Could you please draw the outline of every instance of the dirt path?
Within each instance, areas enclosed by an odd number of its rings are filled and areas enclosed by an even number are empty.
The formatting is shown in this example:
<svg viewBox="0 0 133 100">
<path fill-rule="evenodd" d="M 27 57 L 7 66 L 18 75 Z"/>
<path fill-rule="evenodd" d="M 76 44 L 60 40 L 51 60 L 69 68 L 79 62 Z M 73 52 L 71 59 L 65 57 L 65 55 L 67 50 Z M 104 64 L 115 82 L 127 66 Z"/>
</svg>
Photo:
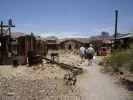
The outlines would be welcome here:
<svg viewBox="0 0 133 100">
<path fill-rule="evenodd" d="M 78 80 L 76 86 L 66 86 L 63 79 L 64 75 L 67 71 L 60 68 L 59 66 L 45 63 L 43 67 L 36 66 L 32 67 L 20 66 L 16 68 L 14 68 L 11 66 L 0 66 L 0 100 L 133 100 L 133 99 L 128 99 L 129 95 L 128 91 L 118 84 L 116 84 L 117 81 L 113 79 L 114 78 L 106 74 L 101 73 L 100 70 L 100 66 L 98 66 L 97 62 L 99 62 L 99 58 L 96 58 L 96 59 L 92 66 L 88 66 L 86 61 L 85 63 L 80 64 L 80 59 L 78 55 L 68 54 L 62 54 L 60 61 L 68 64 L 78 66 L 83 68 L 84 69 L 84 73 L 78 76 Z M 35 71 L 34 67 L 38 67 Z"/>
<path fill-rule="evenodd" d="M 94 61 L 92 66 L 87 66 L 87 62 L 86 62 L 84 63 L 79 67 L 82 67 L 85 71 L 85 73 L 83 75 L 79 76 L 78 84 L 77 84 L 81 89 L 82 100 L 129 100 L 128 92 L 122 87 L 120 85 L 116 84 L 116 80 L 113 79 L 113 78 L 106 74 L 101 73 L 100 70 L 100 66 L 97 65 Z"/>
<path fill-rule="evenodd" d="M 97 57 L 96 58 L 95 60 L 94 60 L 92 65 L 90 66 L 88 66 L 87 61 L 86 61 L 81 64 L 80 65 L 80 60 L 79 56 L 75 55 L 68 55 L 66 60 L 65 58 L 64 61 L 65 62 L 71 64 L 73 64 L 80 67 L 84 69 L 84 73 L 83 74 L 78 76 L 77 86 L 80 87 L 81 97 L 82 100 L 133 100 L 130 97 L 129 92 L 123 87 L 119 84 L 118 80 L 113 77 L 110 76 L 110 75 L 102 73 L 100 70 L 101 66 L 98 65 L 98 62 L 102 59 Z M 64 58 L 67 56 L 65 55 L 66 56 L 62 58 Z M 63 62 L 63 59 L 62 60 Z"/>
</svg>

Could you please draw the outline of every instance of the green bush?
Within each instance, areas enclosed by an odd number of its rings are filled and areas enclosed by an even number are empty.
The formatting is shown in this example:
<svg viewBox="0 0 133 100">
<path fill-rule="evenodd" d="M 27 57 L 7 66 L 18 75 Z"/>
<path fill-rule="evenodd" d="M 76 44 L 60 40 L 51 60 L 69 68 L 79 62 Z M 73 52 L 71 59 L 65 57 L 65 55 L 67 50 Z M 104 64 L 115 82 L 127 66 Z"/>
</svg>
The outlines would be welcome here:
<svg viewBox="0 0 133 100">
<path fill-rule="evenodd" d="M 130 71 L 131 72 L 133 72 L 133 48 L 129 48 L 131 49 L 123 50 L 117 50 L 112 53 L 106 60 L 106 64 L 107 68 L 108 66 L 112 67 L 113 71 L 119 71 L 120 68 L 124 68 Z"/>
</svg>

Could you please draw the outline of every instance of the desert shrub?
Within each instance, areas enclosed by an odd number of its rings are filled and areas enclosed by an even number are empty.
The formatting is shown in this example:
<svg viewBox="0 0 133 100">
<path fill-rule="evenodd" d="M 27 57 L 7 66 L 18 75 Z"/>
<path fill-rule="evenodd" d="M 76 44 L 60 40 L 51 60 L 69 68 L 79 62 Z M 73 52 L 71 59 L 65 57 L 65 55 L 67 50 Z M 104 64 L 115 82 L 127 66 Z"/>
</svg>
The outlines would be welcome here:
<svg viewBox="0 0 133 100">
<path fill-rule="evenodd" d="M 133 72 L 133 61 L 130 61 L 128 66 L 127 66 L 129 71 L 132 72 Z"/>
<path fill-rule="evenodd" d="M 123 68 L 129 70 L 127 71 L 133 72 L 133 47 L 129 48 L 131 49 L 123 50 L 117 50 L 112 53 L 106 60 L 106 64 L 105 69 L 109 67 L 111 67 L 113 71 L 119 71 L 119 69 Z"/>
</svg>

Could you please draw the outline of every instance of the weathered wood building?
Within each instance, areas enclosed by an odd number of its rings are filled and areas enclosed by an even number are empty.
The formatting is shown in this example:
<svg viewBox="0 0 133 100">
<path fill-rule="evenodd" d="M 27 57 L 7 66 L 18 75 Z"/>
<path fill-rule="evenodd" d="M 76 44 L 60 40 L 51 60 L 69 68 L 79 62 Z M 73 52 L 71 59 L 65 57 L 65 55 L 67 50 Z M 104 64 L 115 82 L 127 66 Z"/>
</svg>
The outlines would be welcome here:
<svg viewBox="0 0 133 100">
<path fill-rule="evenodd" d="M 61 49 L 68 50 L 72 50 L 72 51 L 76 49 L 78 49 L 84 44 L 82 42 L 75 39 L 69 39 L 65 40 L 61 42 L 60 41 L 60 45 Z"/>
<path fill-rule="evenodd" d="M 4 36 L 0 36 L 0 64 L 11 64 L 13 63 L 13 59 L 17 59 L 18 63 L 21 64 L 27 64 L 27 56 L 29 51 L 33 51 L 37 53 L 36 54 L 43 56 L 46 56 L 47 52 L 47 44 L 45 40 L 39 37 L 36 37 L 32 35 L 25 35 L 17 37 L 13 37 L 8 35 L 2 35 Z"/>
<path fill-rule="evenodd" d="M 48 37 L 46 38 L 47 46 L 47 51 L 52 50 L 56 50 L 60 49 L 59 39 L 57 37 L 51 36 L 52 37 Z"/>
<path fill-rule="evenodd" d="M 11 56 L 11 52 L 9 52 L 9 36 L 1 36 L 0 39 L 0 64 L 6 64 L 10 63 Z"/>
<path fill-rule="evenodd" d="M 90 38 L 90 43 L 93 44 L 94 47 L 97 52 L 100 47 L 104 47 L 111 48 L 112 46 L 112 42 L 113 36 L 105 36 L 101 35 L 99 36 L 95 36 Z"/>
<path fill-rule="evenodd" d="M 42 56 L 46 56 L 47 52 L 47 46 L 46 41 L 40 38 L 41 37 L 36 37 L 32 35 L 27 35 L 25 36 L 20 37 L 16 40 L 18 40 L 18 56 L 20 56 L 21 62 L 19 63 L 24 64 L 28 63 L 27 62 L 27 58 L 28 54 L 29 51 L 33 51 L 37 54 Z"/>
</svg>

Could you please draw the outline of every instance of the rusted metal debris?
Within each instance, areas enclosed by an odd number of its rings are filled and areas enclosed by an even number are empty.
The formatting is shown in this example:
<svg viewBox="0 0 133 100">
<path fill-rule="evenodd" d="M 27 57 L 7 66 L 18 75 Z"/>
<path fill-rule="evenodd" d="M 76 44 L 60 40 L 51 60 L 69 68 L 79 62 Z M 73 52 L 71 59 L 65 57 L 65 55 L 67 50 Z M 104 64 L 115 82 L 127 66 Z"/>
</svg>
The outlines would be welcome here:
<svg viewBox="0 0 133 100">
<path fill-rule="evenodd" d="M 72 65 L 69 65 L 64 63 L 60 63 L 47 58 L 44 57 L 42 58 L 48 61 L 48 63 L 53 63 L 57 65 L 66 70 L 70 70 L 73 74 L 74 76 L 75 74 L 75 76 L 80 74 L 83 73 L 83 69 L 81 68 L 76 67 Z"/>
<path fill-rule="evenodd" d="M 83 73 L 83 69 L 81 68 L 75 67 L 75 66 L 62 63 L 57 62 L 50 59 L 44 57 L 43 59 L 47 60 L 49 62 L 47 63 L 52 63 L 56 64 L 62 68 L 66 70 L 69 70 L 71 72 L 64 75 L 64 80 L 66 85 L 74 86 L 75 85 L 77 81 L 77 77 L 76 76 L 82 73 Z"/>
<path fill-rule="evenodd" d="M 34 51 L 29 51 L 28 54 L 28 60 L 29 66 L 40 64 L 42 64 L 43 63 L 42 58 L 40 55 L 36 55 L 38 54 Z"/>
<path fill-rule="evenodd" d="M 59 61 L 59 54 L 57 53 L 51 53 L 51 59 L 54 63 L 56 57 L 57 61 Z"/>
<path fill-rule="evenodd" d="M 67 85 L 75 85 L 77 81 L 77 77 L 72 73 L 68 73 L 64 75 L 64 80 L 66 84 Z"/>
</svg>

